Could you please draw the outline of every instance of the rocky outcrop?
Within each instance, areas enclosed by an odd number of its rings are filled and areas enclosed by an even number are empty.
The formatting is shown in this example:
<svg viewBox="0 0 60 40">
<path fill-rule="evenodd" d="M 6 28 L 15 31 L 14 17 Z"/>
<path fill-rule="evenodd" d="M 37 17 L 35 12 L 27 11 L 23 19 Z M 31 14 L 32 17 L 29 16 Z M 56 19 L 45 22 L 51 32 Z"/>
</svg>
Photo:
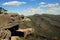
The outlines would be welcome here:
<svg viewBox="0 0 60 40">
<path fill-rule="evenodd" d="M 23 32 L 24 33 L 24 37 L 27 37 L 27 35 L 34 33 L 35 29 L 34 31 L 34 28 L 28 28 L 24 29 L 19 29 L 15 31 Z"/>
<path fill-rule="evenodd" d="M 19 27 L 20 26 L 16 26 L 14 25 L 19 25 L 21 23 L 25 21 L 32 21 L 30 19 L 23 15 L 21 15 L 14 13 L 9 13 L 5 14 L 0 14 L 0 38 L 5 39 L 5 38 L 10 39 L 8 38 L 12 36 L 12 31 L 15 32 L 16 30 L 15 31 L 14 27 L 18 27 L 17 30 Z"/>
</svg>

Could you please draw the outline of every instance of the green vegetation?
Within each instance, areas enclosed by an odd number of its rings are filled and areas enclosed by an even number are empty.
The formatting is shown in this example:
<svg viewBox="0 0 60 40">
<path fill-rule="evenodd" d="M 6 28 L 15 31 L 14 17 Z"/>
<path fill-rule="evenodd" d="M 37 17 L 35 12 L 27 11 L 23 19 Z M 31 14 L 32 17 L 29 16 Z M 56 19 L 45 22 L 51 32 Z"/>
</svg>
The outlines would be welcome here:
<svg viewBox="0 0 60 40">
<path fill-rule="evenodd" d="M 0 14 L 8 12 L 7 11 L 7 10 L 1 7 L 0 8 Z"/>
<path fill-rule="evenodd" d="M 60 19 L 60 16 L 58 15 L 47 15 L 49 14 L 45 15 L 47 14 L 42 15 L 36 14 L 32 16 L 29 16 L 29 18 L 33 21 L 29 22 L 25 22 L 20 25 L 20 28 L 25 28 L 30 27 L 35 28 L 35 32 L 33 35 L 29 35 L 31 36 L 27 38 L 27 40 L 60 40 L 60 24 L 59 26 L 60 22 L 59 17 Z M 56 36 L 56 39 L 55 38 Z M 59 20 L 59 21 L 58 21 L 58 20 Z"/>
</svg>

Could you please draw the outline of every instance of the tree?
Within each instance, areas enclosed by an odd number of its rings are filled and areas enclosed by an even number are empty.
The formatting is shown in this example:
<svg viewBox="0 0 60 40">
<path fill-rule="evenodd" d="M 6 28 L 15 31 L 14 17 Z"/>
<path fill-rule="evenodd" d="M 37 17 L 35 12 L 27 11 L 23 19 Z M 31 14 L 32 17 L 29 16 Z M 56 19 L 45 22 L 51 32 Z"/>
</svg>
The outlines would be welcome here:
<svg viewBox="0 0 60 40">
<path fill-rule="evenodd" d="M 7 10 L 1 7 L 0 8 L 0 14 L 8 12 L 7 11 Z"/>
</svg>

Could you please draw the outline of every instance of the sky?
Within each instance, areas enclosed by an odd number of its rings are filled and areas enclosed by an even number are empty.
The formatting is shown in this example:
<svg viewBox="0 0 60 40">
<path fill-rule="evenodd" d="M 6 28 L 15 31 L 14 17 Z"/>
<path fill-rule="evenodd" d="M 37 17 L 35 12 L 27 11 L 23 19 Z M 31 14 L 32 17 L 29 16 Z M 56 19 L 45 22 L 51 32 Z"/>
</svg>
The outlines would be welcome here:
<svg viewBox="0 0 60 40">
<path fill-rule="evenodd" d="M 60 15 L 60 0 L 0 0 L 0 7 L 2 7 L 6 9 L 7 10 L 9 11 L 7 12 L 14 12 L 28 16 L 27 15 L 42 14 L 49 14 Z"/>
</svg>

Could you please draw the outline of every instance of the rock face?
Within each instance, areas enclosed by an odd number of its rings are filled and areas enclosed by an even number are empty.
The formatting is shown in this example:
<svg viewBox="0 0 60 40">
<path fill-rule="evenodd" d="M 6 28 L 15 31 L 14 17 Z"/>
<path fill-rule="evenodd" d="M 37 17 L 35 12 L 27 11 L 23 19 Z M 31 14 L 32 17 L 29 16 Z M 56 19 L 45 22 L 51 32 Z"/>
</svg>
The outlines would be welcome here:
<svg viewBox="0 0 60 40">
<path fill-rule="evenodd" d="M 9 37 L 13 36 L 14 35 L 15 36 L 16 34 L 19 35 L 19 33 L 21 33 L 21 32 L 16 32 L 16 30 L 18 30 L 19 26 L 20 23 L 24 22 L 24 21 L 31 21 L 30 19 L 23 15 L 20 15 L 15 13 L 0 14 L 0 38 L 2 38 L 2 39 L 6 39 L 6 38 L 9 39 Z M 16 32 L 16 33 L 15 33 Z"/>
<path fill-rule="evenodd" d="M 22 15 L 21 15 L 14 13 L 10 13 L 6 14 L 0 14 L 0 28 L 9 28 L 15 25 L 19 24 L 24 21 L 26 20 L 27 21 L 31 21 L 26 19 L 28 19 L 28 18 Z"/>
<path fill-rule="evenodd" d="M 27 32 L 27 34 L 30 33 L 31 30 L 29 32 L 29 29 L 27 29 L 27 28 L 33 28 L 35 30 L 34 33 L 27 36 L 27 39 L 26 40 L 60 40 L 60 15 L 39 15 L 39 14 L 36 14 L 37 15 L 29 16 L 28 18 L 26 16 L 20 15 L 19 14 L 15 14 L 16 13 L 0 14 L 0 30 L 1 28 L 4 29 L 4 31 L 7 31 L 8 28 L 8 31 L 10 31 L 11 32 L 11 36 L 13 36 L 13 38 L 11 39 L 16 38 L 14 36 L 19 36 L 19 37 L 23 36 L 24 37 L 24 33 L 23 32 Z M 0 38 L 1 38 L 1 35 L 0 35 Z M 26 28 L 27 30 L 25 30 Z M 7 32 L 6 34 L 8 34 Z M 0 33 L 1 33 L 1 30 Z M 18 30 L 18 29 L 20 29 Z M 3 31 L 3 30 L 2 30 Z M 16 31 L 17 30 L 17 31 Z M 23 30 L 23 31 L 22 31 Z"/>
<path fill-rule="evenodd" d="M 12 35 L 11 40 L 23 40 L 21 39 L 17 36 L 13 36 Z"/>
<path fill-rule="evenodd" d="M 24 37 L 28 37 L 26 36 L 29 35 L 33 33 L 34 33 L 35 29 L 34 31 L 34 28 L 28 28 L 24 29 L 19 29 L 15 31 L 22 32 L 24 33 Z"/>
<path fill-rule="evenodd" d="M 5 39 L 9 40 L 10 36 L 11 38 L 11 34 L 10 30 L 0 29 L 0 39 Z"/>
</svg>

